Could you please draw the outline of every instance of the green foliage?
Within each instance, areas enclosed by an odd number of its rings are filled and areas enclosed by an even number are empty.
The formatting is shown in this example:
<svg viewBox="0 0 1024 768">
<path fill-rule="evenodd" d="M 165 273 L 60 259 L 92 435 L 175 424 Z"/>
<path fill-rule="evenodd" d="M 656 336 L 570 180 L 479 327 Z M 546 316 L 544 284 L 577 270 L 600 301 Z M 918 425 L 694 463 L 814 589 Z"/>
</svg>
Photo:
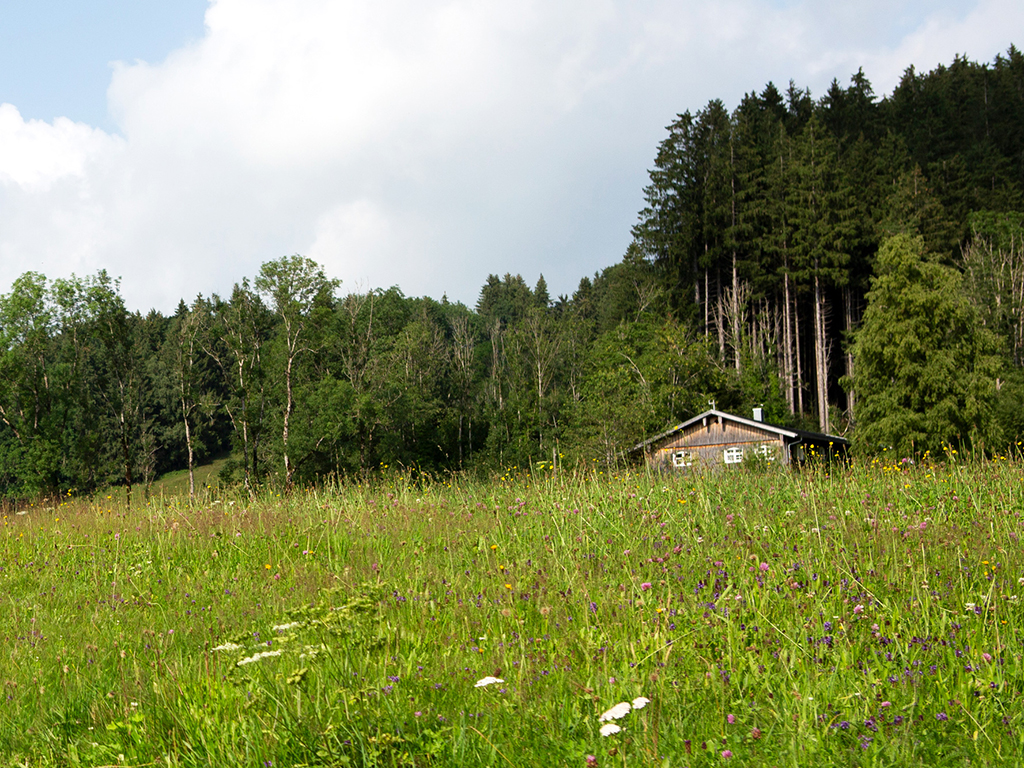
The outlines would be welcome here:
<svg viewBox="0 0 1024 768">
<path fill-rule="evenodd" d="M 908 70 L 892 94 L 878 99 L 862 70 L 816 99 L 794 83 L 746 94 L 731 113 L 719 98 L 676 116 L 656 150 L 639 220 L 621 260 L 582 280 L 573 296 L 552 298 L 544 276 L 488 275 L 475 307 L 406 296 L 396 287 L 336 295 L 339 282 L 299 254 L 269 261 L 225 296 L 197 297 L 168 317 L 129 311 L 109 274 L 55 280 L 27 271 L 0 300 L 0 497 L 30 499 L 115 486 L 151 490 L 159 476 L 220 456 L 224 482 L 242 484 L 251 496 L 265 483 L 286 488 L 400 466 L 427 473 L 557 464 L 558 457 L 610 464 L 636 441 L 703 410 L 709 400 L 743 413 L 760 404 L 771 422 L 842 433 L 855 425 L 865 449 L 896 443 L 933 446 L 959 437 L 996 452 L 1021 431 L 1019 374 L 1024 362 L 1024 269 L 1020 213 L 1024 190 L 1024 57 L 1015 47 L 985 65 L 959 58 L 926 74 Z M 917 236 L 929 254 L 903 309 L 877 299 L 887 291 L 901 301 L 879 250 L 882 240 Z M 886 337 L 879 314 L 899 324 L 899 349 L 918 356 L 910 360 L 871 356 Z M 924 327 L 933 308 L 948 308 L 956 330 Z M 858 353 L 854 345 L 872 284 L 872 324 Z M 1003 369 L 988 364 L 1002 354 Z"/>
<path fill-rule="evenodd" d="M 632 446 L 691 415 L 706 409 L 709 400 L 729 390 L 728 377 L 715 363 L 706 339 L 696 336 L 686 328 L 675 325 L 658 325 L 649 322 L 620 325 L 596 338 L 582 381 L 581 395 L 572 418 L 574 429 L 569 436 L 570 451 L 577 460 L 596 458 L 615 466 Z M 732 403 L 726 400 L 721 406 L 728 407 Z"/>
<path fill-rule="evenodd" d="M 903 454 L 928 451 L 936 453 L 951 445 L 997 446 L 992 410 L 1000 367 L 995 336 L 977 322 L 976 311 L 963 294 L 961 275 L 925 253 L 923 239 L 904 234 L 885 240 L 880 252 L 864 318 L 855 343 L 857 375 L 853 383 L 859 394 L 857 441 L 863 451 L 871 453 L 890 447 Z"/>
</svg>

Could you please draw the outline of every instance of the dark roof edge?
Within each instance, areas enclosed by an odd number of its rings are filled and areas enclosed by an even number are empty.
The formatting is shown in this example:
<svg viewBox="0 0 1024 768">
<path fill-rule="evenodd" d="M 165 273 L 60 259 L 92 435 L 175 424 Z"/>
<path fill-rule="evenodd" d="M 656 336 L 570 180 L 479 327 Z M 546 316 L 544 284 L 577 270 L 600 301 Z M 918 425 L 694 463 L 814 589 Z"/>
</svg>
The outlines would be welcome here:
<svg viewBox="0 0 1024 768">
<path fill-rule="evenodd" d="M 684 430 L 694 424 L 708 416 L 716 416 L 748 426 L 771 432 L 790 438 L 797 438 L 824 441 L 845 445 L 849 445 L 849 441 L 845 438 L 829 434 L 790 429 L 741 417 L 714 409 L 710 409 L 659 434 L 645 440 L 633 447 L 629 452 L 635 452 L 646 448 L 651 444 Z"/>
</svg>

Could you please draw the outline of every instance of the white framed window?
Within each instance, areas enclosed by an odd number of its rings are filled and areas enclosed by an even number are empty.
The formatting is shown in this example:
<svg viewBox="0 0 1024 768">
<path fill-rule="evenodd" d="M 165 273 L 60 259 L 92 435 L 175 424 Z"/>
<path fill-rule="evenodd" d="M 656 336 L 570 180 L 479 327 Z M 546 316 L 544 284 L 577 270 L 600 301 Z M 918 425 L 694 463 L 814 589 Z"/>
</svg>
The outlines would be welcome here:
<svg viewBox="0 0 1024 768">
<path fill-rule="evenodd" d="M 684 450 L 676 450 L 671 454 L 672 464 L 675 467 L 692 467 L 695 456 L 694 451 Z"/>
<path fill-rule="evenodd" d="M 768 461 L 774 461 L 776 458 L 776 448 L 774 444 L 770 443 L 763 443 L 753 448 L 754 455 Z"/>
<path fill-rule="evenodd" d="M 727 464 L 732 464 L 741 463 L 743 459 L 743 446 L 733 446 L 724 450 L 724 462 Z"/>
</svg>

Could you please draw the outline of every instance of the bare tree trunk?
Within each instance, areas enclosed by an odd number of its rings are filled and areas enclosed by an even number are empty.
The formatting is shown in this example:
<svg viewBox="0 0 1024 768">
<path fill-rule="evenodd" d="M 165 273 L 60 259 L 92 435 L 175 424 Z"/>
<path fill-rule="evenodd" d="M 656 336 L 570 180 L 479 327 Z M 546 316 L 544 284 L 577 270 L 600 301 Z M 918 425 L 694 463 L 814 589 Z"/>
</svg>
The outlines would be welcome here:
<svg viewBox="0 0 1024 768">
<path fill-rule="evenodd" d="M 826 325 L 823 294 L 819 275 L 815 274 L 814 281 L 814 319 L 815 371 L 819 426 L 822 432 L 828 433 L 830 428 L 829 419 L 827 355 L 825 331 Z"/>
<path fill-rule="evenodd" d="M 796 382 L 795 380 L 797 403 L 797 413 L 802 416 L 804 412 L 803 381 L 803 375 L 801 345 L 801 339 L 799 319 L 799 308 L 794 295 L 794 311 L 793 316 L 794 320 L 795 342 L 794 348 L 796 356 Z"/>
<path fill-rule="evenodd" d="M 699 310 L 701 306 L 701 298 L 700 283 L 697 272 L 696 268 L 696 264 L 693 264 L 695 268 L 693 272 L 694 278 L 694 292 L 695 305 Z"/>
<path fill-rule="evenodd" d="M 188 457 L 189 493 L 189 500 L 192 501 L 195 495 L 194 465 L 194 455 L 193 446 L 189 421 L 186 413 L 184 413 L 184 399 L 183 402 L 183 419 L 185 428 Z"/>
<path fill-rule="evenodd" d="M 704 274 L 704 331 L 705 339 L 709 334 L 710 330 L 709 319 L 709 313 L 710 309 L 709 304 L 709 276 L 708 269 L 705 267 Z"/>
<path fill-rule="evenodd" d="M 290 416 L 293 410 L 292 382 L 291 378 L 293 359 L 293 355 L 290 351 L 285 371 L 286 387 L 286 406 L 283 418 L 283 431 L 282 435 L 283 443 L 283 455 L 285 471 L 285 482 L 286 488 L 290 490 L 293 484 L 294 467 L 291 463 L 288 451 L 289 428 Z"/>
<path fill-rule="evenodd" d="M 732 240 L 731 259 L 732 283 L 732 311 L 734 350 L 734 362 L 737 373 L 741 370 L 741 357 L 739 345 L 740 335 L 740 293 L 737 263 L 737 255 L 735 247 L 736 211 L 735 171 L 734 166 L 734 145 L 730 140 L 730 171 L 731 211 L 731 227 L 730 240 Z"/>
<path fill-rule="evenodd" d="M 845 327 L 847 338 L 845 353 L 845 374 L 850 382 L 854 382 L 854 362 L 852 346 L 852 336 L 856 322 L 854 315 L 853 298 L 852 291 L 849 286 L 845 286 L 844 293 Z M 855 398 L 855 391 L 852 386 L 847 394 L 847 417 L 851 425 L 854 420 Z"/>
<path fill-rule="evenodd" d="M 783 338 L 783 373 L 782 378 L 787 404 L 791 414 L 796 413 L 794 395 L 794 364 L 790 282 L 789 273 L 784 272 L 784 298 L 783 321 L 784 325 Z"/>
<path fill-rule="evenodd" d="M 733 249 L 732 256 L 732 280 L 731 311 L 734 363 L 737 372 L 741 371 L 740 339 L 741 339 L 740 290 L 737 268 L 736 252 Z"/>
<path fill-rule="evenodd" d="M 131 462 L 128 428 L 123 411 L 120 415 L 121 435 L 122 450 L 123 458 L 126 487 L 127 505 L 131 507 L 133 478 Z"/>
<path fill-rule="evenodd" d="M 723 329 L 728 328 L 728 346 L 732 349 L 735 360 L 736 371 L 740 371 L 743 348 L 743 329 L 747 319 L 746 307 L 749 291 L 746 283 L 738 283 L 733 287 L 727 289 L 720 303 L 720 324 Z M 757 342 L 756 328 L 751 337 L 751 351 L 755 352 L 753 347 Z M 753 321 L 756 325 L 756 316 Z"/>
<path fill-rule="evenodd" d="M 719 349 L 719 359 L 724 365 L 726 358 L 725 351 L 724 298 L 721 283 L 720 270 L 716 267 L 716 311 L 715 309 Z"/>
</svg>

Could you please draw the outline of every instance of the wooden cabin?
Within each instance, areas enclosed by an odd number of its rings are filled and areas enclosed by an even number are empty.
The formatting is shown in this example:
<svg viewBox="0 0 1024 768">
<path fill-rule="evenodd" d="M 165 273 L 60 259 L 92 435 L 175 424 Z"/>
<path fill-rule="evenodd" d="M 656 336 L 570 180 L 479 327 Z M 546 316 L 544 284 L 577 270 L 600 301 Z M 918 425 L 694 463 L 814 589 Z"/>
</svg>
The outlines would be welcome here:
<svg viewBox="0 0 1024 768">
<path fill-rule="evenodd" d="M 763 422 L 759 408 L 754 410 L 754 418 L 749 419 L 712 409 L 674 427 L 635 446 L 630 453 L 643 454 L 649 466 L 665 470 L 738 466 L 746 460 L 759 460 L 787 465 L 800 464 L 812 456 L 828 457 L 845 456 L 850 441 L 838 436 L 780 427 Z"/>
</svg>

